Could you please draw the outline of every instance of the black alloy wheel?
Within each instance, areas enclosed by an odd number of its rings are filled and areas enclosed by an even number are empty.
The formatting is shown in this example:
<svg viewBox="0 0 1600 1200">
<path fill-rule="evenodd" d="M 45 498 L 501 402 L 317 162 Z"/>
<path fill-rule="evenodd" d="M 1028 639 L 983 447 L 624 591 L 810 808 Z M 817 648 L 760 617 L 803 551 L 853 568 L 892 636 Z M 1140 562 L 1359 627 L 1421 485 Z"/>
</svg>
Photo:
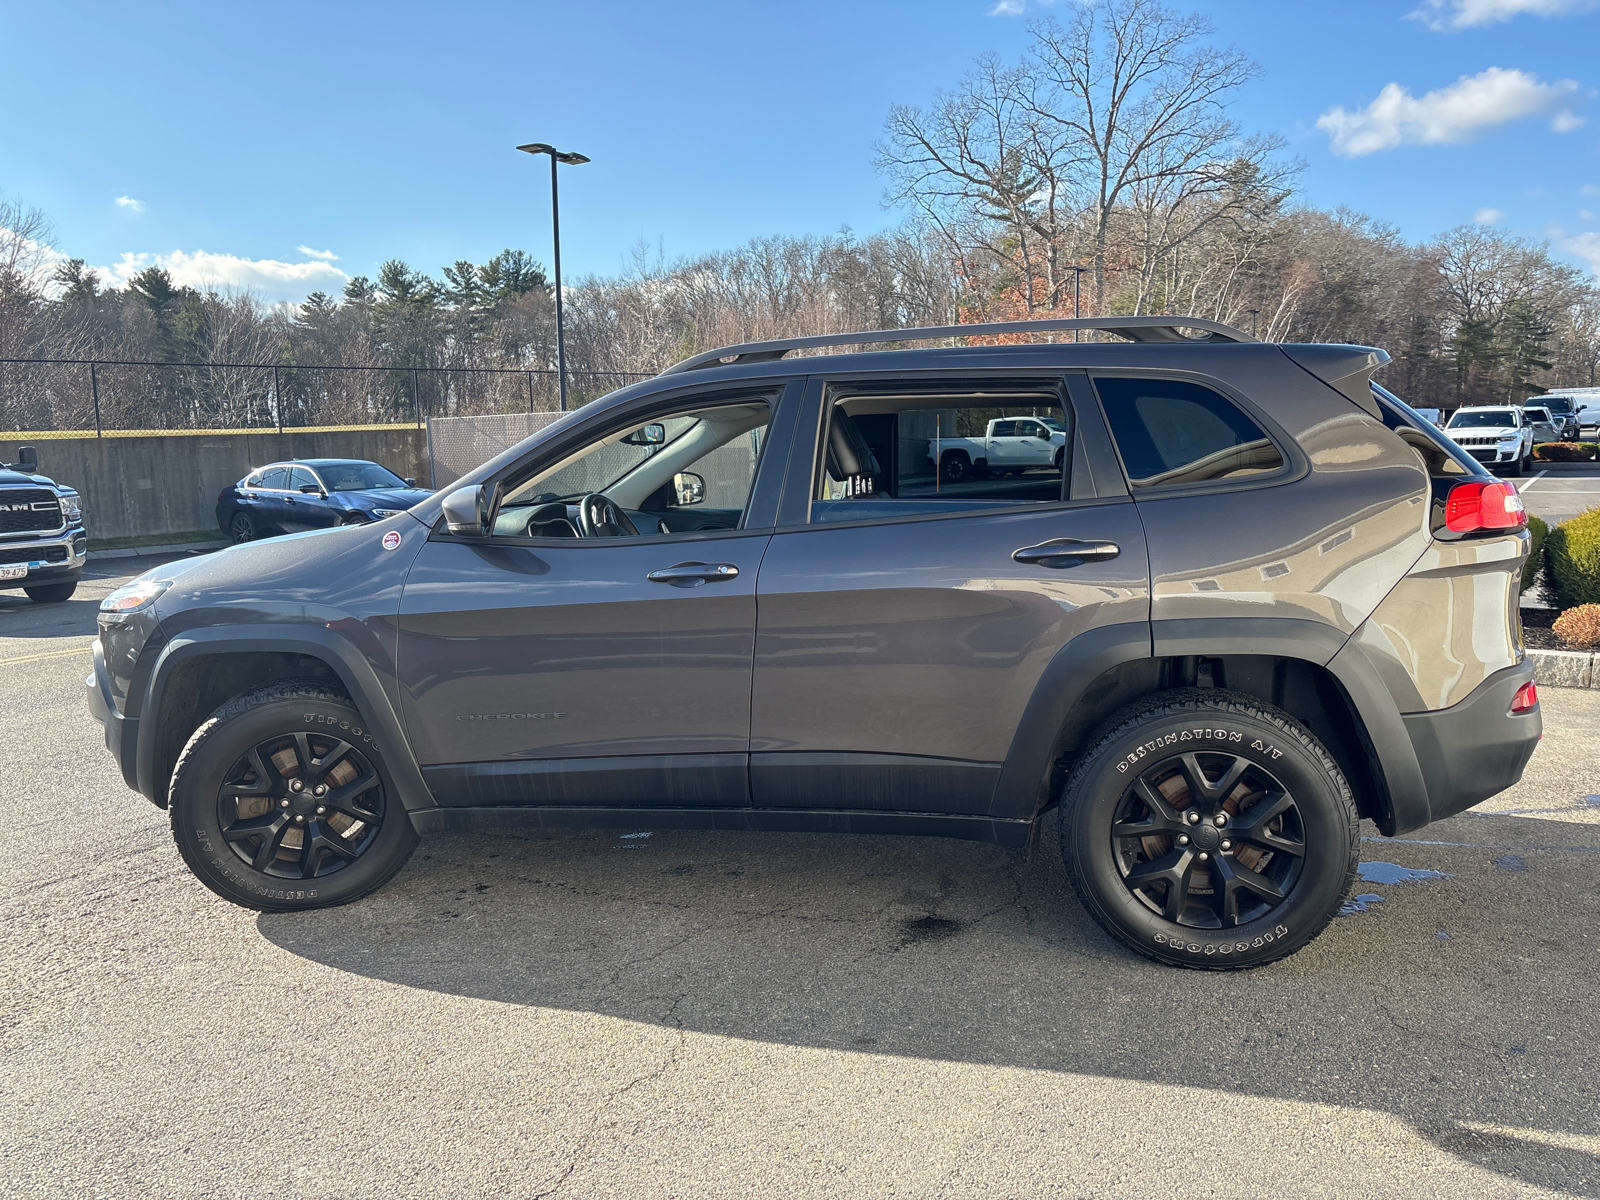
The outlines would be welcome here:
<svg viewBox="0 0 1600 1200">
<path fill-rule="evenodd" d="M 357 526 L 366 525 L 372 523 L 371 519 L 366 514 L 358 512 L 353 512 L 346 515 L 343 519 L 341 523 L 347 526 Z"/>
<path fill-rule="evenodd" d="M 254 522 L 248 513 L 238 512 L 230 519 L 228 531 L 230 541 L 235 544 L 243 544 L 257 539 L 258 535 Z"/>
<path fill-rule="evenodd" d="M 967 479 L 970 471 L 970 464 L 965 455 L 958 453 L 952 453 L 945 456 L 940 466 L 942 478 L 946 483 L 958 483 Z"/>
<path fill-rule="evenodd" d="M 189 868 L 210 889 L 235 904 L 259 910 L 296 911 L 349 903 L 380 887 L 402 868 L 419 841 L 373 734 L 347 695 L 326 680 L 306 679 L 273 683 L 227 701 L 194 730 L 176 763 L 167 794 L 172 835 Z"/>
<path fill-rule="evenodd" d="M 1306 852 L 1304 826 L 1295 798 L 1265 767 L 1230 752 L 1185 753 L 1156 762 L 1141 773 L 1125 793 L 1114 816 L 1109 836 L 1124 885 L 1148 908 L 1179 925 L 1208 930 L 1233 929 L 1266 916 L 1286 898 L 1298 880 Z"/>
<path fill-rule="evenodd" d="M 255 745 L 238 758 L 224 778 L 217 795 L 217 818 L 222 837 L 236 857 L 255 871 L 281 879 L 310 880 L 330 875 L 351 865 L 372 846 L 383 823 L 386 805 L 383 785 L 372 765 L 350 742 L 326 733 L 298 732 L 272 737 Z"/>
<path fill-rule="evenodd" d="M 1068 879 L 1087 910 L 1109 934 L 1142 955 L 1173 965 L 1205 969 L 1237 969 L 1264 965 L 1296 951 L 1325 930 L 1354 886 L 1359 846 L 1359 816 L 1349 786 L 1328 750 L 1293 716 L 1252 696 L 1218 687 L 1156 693 L 1125 708 L 1086 740 L 1061 793 L 1060 837 Z"/>
</svg>

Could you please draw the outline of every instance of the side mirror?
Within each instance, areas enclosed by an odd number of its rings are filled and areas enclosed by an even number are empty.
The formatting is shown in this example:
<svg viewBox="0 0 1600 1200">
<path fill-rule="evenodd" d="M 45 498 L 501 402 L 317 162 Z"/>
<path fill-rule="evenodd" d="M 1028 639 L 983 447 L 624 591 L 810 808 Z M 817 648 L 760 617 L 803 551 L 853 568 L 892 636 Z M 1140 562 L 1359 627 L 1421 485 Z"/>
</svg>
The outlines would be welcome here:
<svg viewBox="0 0 1600 1200">
<path fill-rule="evenodd" d="M 38 464 L 37 453 L 33 446 L 21 446 L 18 450 L 18 465 L 24 473 L 37 474 Z"/>
<path fill-rule="evenodd" d="M 689 472 L 677 473 L 673 478 L 673 487 L 676 506 L 687 506 L 702 503 L 705 497 L 705 482 L 702 476 Z"/>
<path fill-rule="evenodd" d="M 412 488 L 416 487 L 416 482 L 415 478 L 407 477 L 403 481 L 408 488 Z"/>
<path fill-rule="evenodd" d="M 299 486 L 298 490 L 300 493 L 321 496 L 325 496 L 325 494 L 319 486 L 315 484 L 307 484 Z"/>
<path fill-rule="evenodd" d="M 482 486 L 469 486 L 457 489 L 449 493 L 442 502 L 442 510 L 449 533 L 457 537 L 472 538 L 487 537 L 491 529 L 489 500 Z"/>
<path fill-rule="evenodd" d="M 648 446 L 665 444 L 666 438 L 666 433 L 664 425 L 659 423 L 651 423 L 638 428 L 621 439 L 622 444 L 636 446 Z"/>
</svg>

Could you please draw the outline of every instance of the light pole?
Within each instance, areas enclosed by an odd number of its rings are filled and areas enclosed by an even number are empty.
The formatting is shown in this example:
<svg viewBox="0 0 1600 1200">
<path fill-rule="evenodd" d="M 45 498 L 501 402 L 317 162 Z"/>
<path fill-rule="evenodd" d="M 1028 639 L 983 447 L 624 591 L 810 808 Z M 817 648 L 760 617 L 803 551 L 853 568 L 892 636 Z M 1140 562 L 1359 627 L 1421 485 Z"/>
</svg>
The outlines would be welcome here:
<svg viewBox="0 0 1600 1200">
<path fill-rule="evenodd" d="M 531 155 L 548 154 L 551 160 L 551 175 L 554 281 L 557 323 L 558 375 L 560 411 L 567 412 L 567 379 L 565 366 L 559 230 L 558 182 L 557 172 L 559 164 L 580 165 L 592 161 L 587 157 L 577 152 L 561 152 L 546 143 L 530 143 L 516 148 Z"/>
<path fill-rule="evenodd" d="M 1091 269 L 1082 266 L 1070 265 L 1065 268 L 1074 272 L 1074 319 L 1079 319 L 1081 315 L 1080 292 L 1082 274 Z M 1081 331 L 1074 329 L 1074 342 L 1079 342 Z"/>
<path fill-rule="evenodd" d="M 1260 309 L 1251 309 L 1246 311 L 1251 316 L 1252 320 L 1251 334 L 1252 338 L 1257 337 L 1257 319 Z"/>
</svg>

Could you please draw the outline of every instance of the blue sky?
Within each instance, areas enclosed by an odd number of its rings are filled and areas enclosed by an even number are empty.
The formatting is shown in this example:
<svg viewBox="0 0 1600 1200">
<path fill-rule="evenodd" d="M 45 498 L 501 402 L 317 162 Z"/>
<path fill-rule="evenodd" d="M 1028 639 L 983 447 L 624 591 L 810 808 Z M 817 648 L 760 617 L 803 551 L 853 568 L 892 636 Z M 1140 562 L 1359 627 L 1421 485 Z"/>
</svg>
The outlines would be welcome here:
<svg viewBox="0 0 1600 1200">
<path fill-rule="evenodd" d="M 6 122 L 0 123 L 0 191 L 44 209 L 55 221 L 60 251 L 115 270 L 158 262 L 187 277 L 253 285 L 269 300 L 297 298 L 398 257 L 429 271 L 516 245 L 549 264 L 548 169 L 512 148 L 539 139 L 591 155 L 593 164 L 562 171 L 563 260 L 566 276 L 616 271 L 641 239 L 671 258 L 732 245 L 756 235 L 872 231 L 899 219 L 882 208 L 872 149 L 892 103 L 922 103 L 957 80 L 980 51 L 1020 54 L 1030 17 L 1066 14 L 1075 0 L 962 0 L 649 4 L 620 0 L 581 3 L 48 4 L 4 2 Z M 1422 0 L 1375 0 L 1334 4 L 1239 0 L 1192 4 L 1264 69 L 1234 107 L 1246 128 L 1281 133 L 1307 164 L 1301 190 L 1310 203 L 1357 207 L 1420 239 L 1474 218 L 1552 241 L 1573 263 L 1600 268 L 1600 7 L 1594 0 Z"/>
</svg>

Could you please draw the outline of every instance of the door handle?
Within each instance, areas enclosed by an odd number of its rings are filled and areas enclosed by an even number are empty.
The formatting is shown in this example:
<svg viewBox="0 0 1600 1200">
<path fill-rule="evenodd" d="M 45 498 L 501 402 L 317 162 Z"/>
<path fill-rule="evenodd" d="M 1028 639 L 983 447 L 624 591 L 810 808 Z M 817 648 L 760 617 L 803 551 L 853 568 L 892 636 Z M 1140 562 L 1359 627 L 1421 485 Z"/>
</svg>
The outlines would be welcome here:
<svg viewBox="0 0 1600 1200">
<path fill-rule="evenodd" d="M 1100 541 L 1087 542 L 1068 538 L 1060 538 L 1016 550 L 1012 556 L 1015 561 L 1026 564 L 1037 564 L 1052 567 L 1070 567 L 1085 562 L 1097 562 L 1108 561 L 1120 556 L 1120 548 L 1116 543 Z"/>
<path fill-rule="evenodd" d="M 730 580 L 738 576 L 739 570 L 735 565 L 727 563 L 710 564 L 702 563 L 682 563 L 648 573 L 647 579 L 653 582 L 665 583 L 680 587 L 692 587 L 711 582 Z"/>
</svg>

